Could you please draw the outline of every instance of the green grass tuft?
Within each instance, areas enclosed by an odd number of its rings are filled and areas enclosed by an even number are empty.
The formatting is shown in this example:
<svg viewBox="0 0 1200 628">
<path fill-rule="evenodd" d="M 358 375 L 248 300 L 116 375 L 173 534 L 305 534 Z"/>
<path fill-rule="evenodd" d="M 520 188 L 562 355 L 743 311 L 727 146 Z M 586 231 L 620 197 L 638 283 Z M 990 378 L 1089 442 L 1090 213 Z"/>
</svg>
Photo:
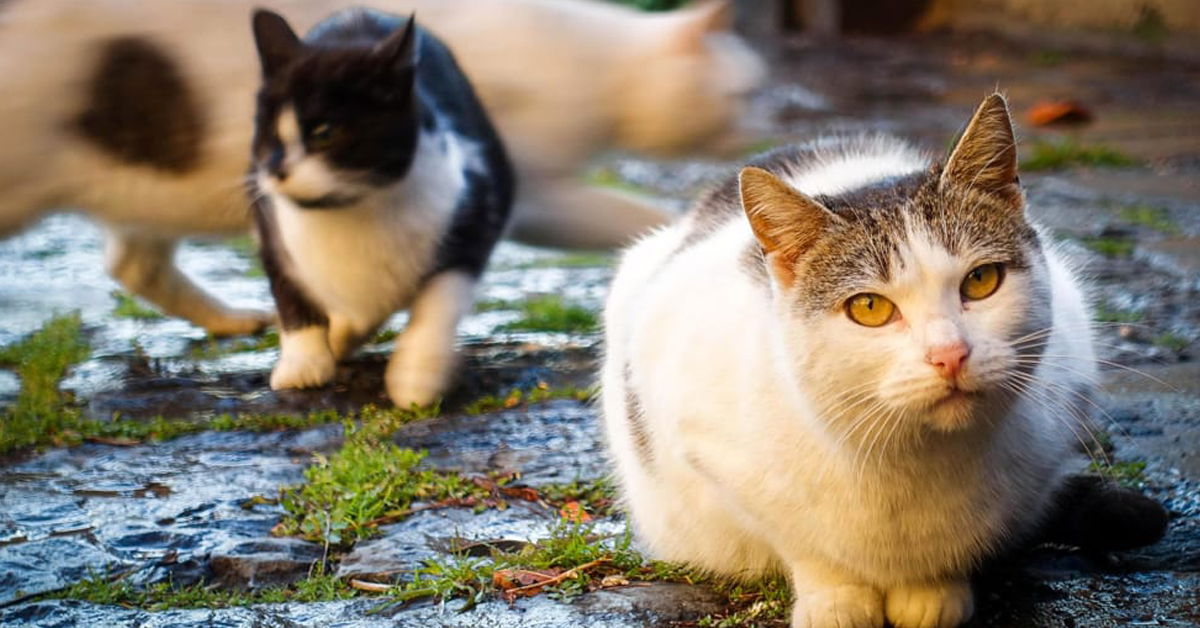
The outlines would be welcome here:
<svg viewBox="0 0 1200 628">
<path fill-rule="evenodd" d="M 1121 210 L 1118 214 L 1119 218 L 1128 223 L 1147 227 L 1167 235 L 1181 235 L 1181 228 L 1171 220 L 1169 212 L 1164 208 L 1141 204 L 1127 207 Z"/>
<path fill-rule="evenodd" d="M 561 520 L 544 540 L 525 545 L 518 551 L 493 550 L 487 558 L 455 556 L 448 559 L 427 561 L 422 567 L 410 573 L 411 579 L 397 584 L 392 591 L 393 606 L 427 598 L 439 601 L 462 598 L 465 602 L 458 610 L 467 610 L 491 596 L 509 589 L 502 584 L 508 574 L 519 572 L 558 573 L 565 576 L 539 590 L 559 599 L 566 599 L 597 587 L 605 576 L 620 576 L 628 581 L 673 580 L 692 581 L 691 571 L 678 565 L 648 560 L 632 548 L 632 537 L 628 530 L 614 539 L 597 536 L 592 525 L 570 523 Z"/>
<path fill-rule="evenodd" d="M 305 483 L 280 490 L 280 502 L 287 513 L 274 530 L 275 534 L 293 536 L 346 548 L 358 540 L 372 535 L 380 523 L 400 520 L 407 515 L 415 502 L 433 502 L 445 500 L 485 499 L 491 490 L 457 474 L 421 468 L 426 452 L 400 448 L 385 439 L 394 426 L 381 426 L 364 420 L 364 428 L 357 428 L 353 422 L 346 421 L 347 441 L 340 451 L 328 457 L 317 454 L 315 464 L 304 471 Z"/>
<path fill-rule="evenodd" d="M 595 396 L 595 391 L 590 389 L 583 389 L 570 385 L 559 387 L 550 387 L 542 381 L 536 388 L 529 390 L 513 389 L 505 396 L 486 395 L 466 405 L 463 411 L 470 415 L 477 415 L 509 409 L 525 404 L 542 402 L 559 399 L 571 399 L 579 401 L 587 401 Z"/>
<path fill-rule="evenodd" d="M 1081 243 L 1087 248 L 1108 257 L 1116 258 L 1131 256 L 1135 249 L 1135 243 L 1130 239 L 1123 237 L 1101 236 L 1086 236 L 1081 239 Z"/>
<path fill-rule="evenodd" d="M 165 318 L 163 314 L 155 309 L 145 306 L 137 297 L 121 291 L 114 290 L 110 294 L 116 302 L 111 313 L 114 318 L 121 319 L 144 320 L 156 320 Z"/>
<path fill-rule="evenodd" d="M 1088 471 L 1102 476 L 1127 487 L 1138 488 L 1145 482 L 1146 461 L 1138 461 L 1120 462 L 1095 460 L 1089 464 Z"/>
<path fill-rule="evenodd" d="M 598 323 L 596 314 L 580 306 L 566 303 L 562 298 L 555 295 L 547 295 L 529 299 L 521 304 L 521 319 L 500 326 L 501 331 L 559 332 L 580 333 L 592 332 L 597 329 Z"/>
<path fill-rule="evenodd" d="M 279 348 L 280 340 L 277 330 L 270 330 L 260 334 L 246 338 L 219 339 L 210 335 L 200 344 L 193 346 L 190 351 L 191 358 L 198 360 L 208 360 L 215 359 L 228 354 L 265 351 Z"/>
<path fill-rule="evenodd" d="M 1106 302 L 1101 302 L 1096 305 L 1093 315 L 1093 319 L 1098 322 L 1107 323 L 1136 323 L 1141 322 L 1144 318 L 1144 314 L 1139 311 L 1118 309 L 1113 307 Z"/>
<path fill-rule="evenodd" d="M 1021 168 L 1028 171 L 1047 170 L 1054 170 L 1077 166 L 1090 167 L 1120 167 L 1136 165 L 1137 160 L 1114 149 L 1102 146 L 1083 146 L 1068 139 L 1057 142 L 1038 141 L 1033 144 L 1031 155 L 1021 162 Z"/>
<path fill-rule="evenodd" d="M 14 344 L 0 349 L 0 365 L 15 369 L 20 379 L 20 389 L 17 401 L 3 412 L 0 433 L 0 453 L 42 444 L 77 442 L 78 436 L 74 433 L 81 421 L 79 413 L 59 390 L 59 385 L 67 370 L 73 365 L 86 359 L 90 351 L 88 344 L 82 335 L 80 315 L 76 313 L 53 317 L 36 332 Z"/>
<path fill-rule="evenodd" d="M 1183 351 L 1190 343 L 1188 338 L 1172 332 L 1163 332 L 1152 340 L 1152 344 L 1169 350 L 1178 353 Z"/>
<path fill-rule="evenodd" d="M 1064 59 L 1064 55 L 1061 50 L 1049 49 L 1045 49 L 1031 53 L 1028 58 L 1029 62 L 1033 65 L 1041 67 L 1054 67 L 1063 63 Z"/>
<path fill-rule="evenodd" d="M 111 577 L 96 573 L 64 590 L 48 595 L 43 599 L 77 599 L 100 605 L 117 605 L 149 611 L 179 609 L 248 607 L 252 605 L 291 602 L 311 603 L 332 601 L 357 597 L 360 593 L 332 575 L 325 575 L 319 570 L 292 586 L 268 588 L 254 591 L 222 589 L 201 582 L 185 587 L 178 587 L 169 581 L 138 587 L 119 577 Z"/>
<path fill-rule="evenodd" d="M 715 589 L 726 596 L 733 610 L 726 614 L 708 616 L 700 620 L 699 626 L 707 628 L 749 628 L 785 625 L 792 598 L 786 579 L 781 576 L 748 583 L 717 581 L 713 584 Z"/>
</svg>

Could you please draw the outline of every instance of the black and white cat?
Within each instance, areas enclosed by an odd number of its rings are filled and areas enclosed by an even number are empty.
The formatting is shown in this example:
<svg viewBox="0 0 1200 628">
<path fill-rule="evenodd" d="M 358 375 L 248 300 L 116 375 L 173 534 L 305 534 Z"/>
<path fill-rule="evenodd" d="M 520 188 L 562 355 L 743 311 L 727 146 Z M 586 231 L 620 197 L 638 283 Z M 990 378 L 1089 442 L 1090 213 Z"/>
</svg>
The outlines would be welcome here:
<svg viewBox="0 0 1200 628">
<path fill-rule="evenodd" d="M 475 286 L 493 248 L 504 232 L 514 195 L 514 173 L 501 142 L 450 51 L 438 39 L 409 20 L 365 9 L 348 9 L 319 22 L 301 42 L 281 15 L 257 10 L 252 24 L 265 78 L 258 99 L 251 185 L 263 259 L 281 319 L 281 356 L 269 380 L 273 389 L 318 386 L 333 378 L 336 363 L 398 309 L 409 308 L 410 318 L 387 368 L 386 383 L 389 396 L 400 408 L 431 403 L 444 389 L 453 365 L 453 347 L 458 320 L 471 308 Z"/>
<path fill-rule="evenodd" d="M 116 280 L 169 315 L 180 316 L 217 335 L 250 333 L 272 322 L 273 313 L 230 307 L 191 281 L 173 258 L 179 241 L 187 237 L 216 238 L 245 233 L 251 222 L 244 192 L 247 147 L 253 134 L 254 94 L 261 81 L 246 20 L 254 4 L 249 0 L 2 0 L 0 10 L 0 239 L 20 232 L 53 211 L 75 210 L 95 220 L 104 227 L 107 269 Z M 665 223 L 671 214 L 642 198 L 609 188 L 588 185 L 579 174 L 592 156 L 612 149 L 659 153 L 693 149 L 732 129 L 744 97 L 766 74 L 758 56 L 729 30 L 730 9 L 726 0 L 693 3 L 677 11 L 647 13 L 611 2 L 544 0 L 374 0 L 371 5 L 395 15 L 415 12 L 452 49 L 504 140 L 522 182 L 512 221 L 512 237 L 531 244 L 598 248 L 618 246 L 646 228 Z M 303 30 L 355 0 L 275 0 L 272 4 Z"/>
</svg>

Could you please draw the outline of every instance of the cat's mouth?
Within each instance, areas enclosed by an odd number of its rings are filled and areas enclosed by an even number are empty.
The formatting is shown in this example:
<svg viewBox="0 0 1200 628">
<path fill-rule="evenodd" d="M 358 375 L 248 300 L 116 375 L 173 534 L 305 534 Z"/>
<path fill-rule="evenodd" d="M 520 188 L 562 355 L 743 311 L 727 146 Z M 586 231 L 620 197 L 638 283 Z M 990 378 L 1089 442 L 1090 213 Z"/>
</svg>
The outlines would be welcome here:
<svg viewBox="0 0 1200 628">
<path fill-rule="evenodd" d="M 318 197 L 310 198 L 302 198 L 292 197 L 292 200 L 300 207 L 306 209 L 315 209 L 319 210 L 344 208 L 356 204 L 362 199 L 361 195 L 338 193 L 330 193 Z"/>
</svg>

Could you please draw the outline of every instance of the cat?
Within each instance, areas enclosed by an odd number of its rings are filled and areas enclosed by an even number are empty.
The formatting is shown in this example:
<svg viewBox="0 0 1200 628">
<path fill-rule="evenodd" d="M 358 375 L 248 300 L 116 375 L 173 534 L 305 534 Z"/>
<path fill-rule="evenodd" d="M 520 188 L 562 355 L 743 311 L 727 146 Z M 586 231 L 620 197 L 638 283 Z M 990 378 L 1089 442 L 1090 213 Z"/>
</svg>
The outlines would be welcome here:
<svg viewBox="0 0 1200 628">
<path fill-rule="evenodd" d="M 281 355 L 269 378 L 272 389 L 325 385 L 333 376 L 336 364 L 399 308 L 408 308 L 411 316 L 388 365 L 385 382 L 390 397 L 399 408 L 430 405 L 444 389 L 452 370 L 456 324 L 471 309 L 474 287 L 506 226 L 514 194 L 515 176 L 501 141 L 450 51 L 432 34 L 408 21 L 368 9 L 347 9 L 315 25 L 302 42 L 280 14 L 257 9 L 252 28 L 262 64 L 263 84 L 258 96 L 250 185 L 263 262 L 281 318 Z"/>
<path fill-rule="evenodd" d="M 246 232 L 251 218 L 243 191 L 258 75 L 252 40 L 244 24 L 253 4 L 243 0 L 174 0 L 147 4 L 125 0 L 8 0 L 0 5 L 0 154 L 0 237 L 15 234 L 52 211 L 77 210 L 103 224 L 108 271 L 123 285 L 170 315 L 182 317 L 218 336 L 253 332 L 272 322 L 271 313 L 230 307 L 195 285 L 173 262 L 176 246 L 183 237 L 222 237 Z M 414 10 L 453 49 L 505 140 L 523 181 L 512 236 L 530 243 L 585 247 L 615 247 L 643 229 L 667 221 L 668 212 L 618 192 L 584 185 L 578 171 L 593 154 L 610 149 L 667 152 L 693 148 L 732 126 L 741 97 L 762 79 L 762 61 L 726 29 L 729 11 L 725 2 L 709 2 L 670 13 L 646 14 L 607 3 L 548 0 L 376 0 L 374 7 L 399 15 Z M 341 0 L 281 0 L 275 5 L 303 29 L 351 2 Z"/>
<path fill-rule="evenodd" d="M 945 162 L 935 162 L 905 142 L 884 136 L 823 141 L 766 154 L 700 201 L 684 219 L 641 240 L 623 255 L 605 310 L 606 355 L 603 366 L 603 414 L 615 468 L 636 531 L 656 556 L 743 578 L 779 571 L 787 575 L 794 592 L 792 627 L 956 626 L 973 615 L 973 595 L 967 579 L 980 561 L 1009 541 L 1028 536 L 1048 512 L 1061 480 L 1098 374 L 1085 291 L 1061 253 L 1028 217 L 1019 179 L 1014 134 L 1005 98 L 994 93 L 981 104 Z"/>
</svg>

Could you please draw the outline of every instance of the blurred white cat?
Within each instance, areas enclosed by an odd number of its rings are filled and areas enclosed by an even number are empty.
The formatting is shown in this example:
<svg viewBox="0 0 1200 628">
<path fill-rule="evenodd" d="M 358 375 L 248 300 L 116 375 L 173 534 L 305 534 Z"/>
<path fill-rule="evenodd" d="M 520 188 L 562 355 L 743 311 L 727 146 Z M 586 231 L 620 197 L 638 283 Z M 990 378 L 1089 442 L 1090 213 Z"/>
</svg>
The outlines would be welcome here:
<svg viewBox="0 0 1200 628">
<path fill-rule="evenodd" d="M 130 0 L 10 0 L 0 6 L 0 187 L 0 236 L 15 234 L 51 211 L 77 211 L 97 219 L 106 229 L 107 269 L 131 292 L 216 334 L 249 333 L 271 322 L 271 313 L 231 308 L 201 290 L 174 265 L 173 254 L 180 238 L 245 233 L 251 220 L 244 192 L 259 72 L 248 21 L 253 4 L 245 0 L 175 0 L 147 3 Z M 697 147 L 729 128 L 742 97 L 765 76 L 760 59 L 725 27 L 729 10 L 725 2 L 707 2 L 670 13 L 650 14 L 603 2 L 548 0 L 380 0 L 373 7 L 398 15 L 412 12 L 453 50 L 503 137 L 517 168 L 519 182 L 513 237 L 531 243 L 577 247 L 611 247 L 669 218 L 665 211 L 615 191 L 583 185 L 579 169 L 596 153 L 613 148 L 662 153 Z M 271 4 L 303 31 L 334 10 L 356 3 L 340 1 L 285 0 Z"/>
</svg>

